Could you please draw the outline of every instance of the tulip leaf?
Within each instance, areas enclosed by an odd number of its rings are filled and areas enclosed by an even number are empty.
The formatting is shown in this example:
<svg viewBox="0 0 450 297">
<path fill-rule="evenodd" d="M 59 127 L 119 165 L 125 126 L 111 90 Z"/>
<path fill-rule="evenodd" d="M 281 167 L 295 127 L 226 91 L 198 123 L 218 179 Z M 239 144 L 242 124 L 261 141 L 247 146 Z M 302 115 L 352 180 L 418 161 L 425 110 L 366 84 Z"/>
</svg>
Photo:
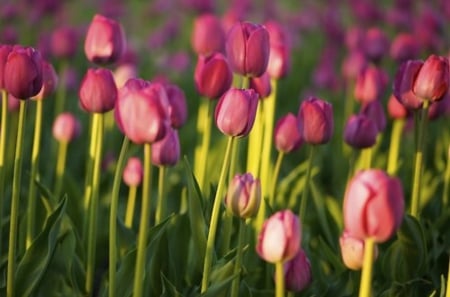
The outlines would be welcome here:
<svg viewBox="0 0 450 297">
<path fill-rule="evenodd" d="M 161 273 L 162 292 L 161 296 L 164 297 L 182 297 L 181 293 L 179 293 L 175 286 L 170 282 L 164 274 L 165 273 Z"/>
<path fill-rule="evenodd" d="M 41 281 L 52 258 L 58 241 L 62 220 L 66 207 L 67 198 L 63 198 L 59 205 L 55 210 L 48 218 L 42 231 L 33 242 L 22 258 L 18 265 L 15 278 L 16 296 L 22 297 L 31 296 Z"/>
<path fill-rule="evenodd" d="M 327 209 L 326 207 L 324 194 L 320 192 L 315 183 L 311 178 L 310 185 L 312 194 L 313 202 L 315 206 L 317 215 L 318 215 L 319 223 L 324 233 L 326 239 L 330 245 L 336 242 L 333 240 L 333 236 L 332 235 L 330 226 L 328 222 L 327 215 Z"/>
<path fill-rule="evenodd" d="M 224 280 L 218 283 L 214 283 L 207 289 L 205 293 L 200 296 L 204 297 L 211 297 L 226 296 L 225 294 L 233 279 L 239 275 L 237 274 L 231 276 Z"/>
</svg>

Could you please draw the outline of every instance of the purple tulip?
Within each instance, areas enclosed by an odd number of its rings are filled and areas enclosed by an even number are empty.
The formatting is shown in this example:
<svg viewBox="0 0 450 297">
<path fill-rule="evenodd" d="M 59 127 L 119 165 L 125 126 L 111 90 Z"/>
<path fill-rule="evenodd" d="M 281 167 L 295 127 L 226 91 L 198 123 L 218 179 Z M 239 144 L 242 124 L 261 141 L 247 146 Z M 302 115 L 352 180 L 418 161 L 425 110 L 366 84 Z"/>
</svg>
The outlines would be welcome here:
<svg viewBox="0 0 450 297">
<path fill-rule="evenodd" d="M 398 34 L 393 41 L 391 45 L 390 51 L 390 55 L 396 62 L 401 63 L 408 60 L 416 59 L 419 53 L 420 48 L 417 39 L 412 34 L 406 33 Z"/>
<path fill-rule="evenodd" d="M 175 129 L 179 129 L 184 125 L 187 120 L 188 114 L 187 105 L 185 95 L 182 89 L 175 85 L 171 84 L 166 84 L 165 87 L 169 104 L 168 114 L 171 122 L 171 126 Z"/>
<path fill-rule="evenodd" d="M 368 59 L 377 63 L 386 55 L 389 49 L 389 40 L 385 33 L 381 29 L 374 27 L 367 30 L 364 40 L 364 47 L 366 55 Z"/>
<path fill-rule="evenodd" d="M 397 71 L 394 79 L 393 88 L 393 92 L 396 98 L 408 109 L 416 110 L 422 108 L 423 101 L 418 97 L 412 91 L 415 78 L 423 64 L 423 62 L 418 60 L 408 60 L 400 65 Z"/>
<path fill-rule="evenodd" d="M 152 154 L 151 158 L 154 165 L 159 166 L 174 166 L 179 161 L 180 155 L 180 145 L 179 138 L 177 130 L 173 129 L 169 127 L 166 132 L 165 136 L 160 140 L 153 143 L 151 152 Z"/>
<path fill-rule="evenodd" d="M 310 97 L 302 102 L 297 116 L 300 134 L 302 138 L 306 143 L 313 144 L 322 144 L 326 143 L 330 140 L 334 129 L 333 110 L 331 104 L 323 100 L 314 97 Z"/>
<path fill-rule="evenodd" d="M 344 131 L 344 139 L 346 143 L 355 148 L 360 149 L 372 147 L 376 142 L 377 135 L 378 133 L 378 129 L 375 123 L 372 119 L 368 117 L 363 114 L 353 115 L 348 119 Z"/>
<path fill-rule="evenodd" d="M 93 113 L 106 113 L 114 108 L 118 93 L 112 73 L 109 69 L 101 68 L 96 69 L 90 68 L 87 72 L 81 84 L 79 92 L 80 105 L 85 111 Z"/>
<path fill-rule="evenodd" d="M 284 265 L 284 274 L 285 286 L 288 291 L 295 292 L 300 292 L 307 288 L 311 284 L 312 280 L 311 264 L 304 250 L 300 248 L 294 258 L 288 261 Z"/>
<path fill-rule="evenodd" d="M 376 125 L 378 132 L 383 132 L 387 124 L 386 117 L 383 106 L 382 107 L 381 101 L 377 100 L 366 104 L 362 105 L 360 112 L 362 114 L 372 119 Z"/>
</svg>

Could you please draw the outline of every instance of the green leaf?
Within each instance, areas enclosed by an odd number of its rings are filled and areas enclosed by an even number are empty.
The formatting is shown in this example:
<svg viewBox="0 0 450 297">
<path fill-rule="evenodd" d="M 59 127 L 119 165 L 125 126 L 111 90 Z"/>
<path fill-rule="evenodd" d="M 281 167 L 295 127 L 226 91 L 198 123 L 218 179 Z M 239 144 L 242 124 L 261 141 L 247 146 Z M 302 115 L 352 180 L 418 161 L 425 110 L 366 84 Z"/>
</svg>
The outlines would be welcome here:
<svg viewBox="0 0 450 297">
<path fill-rule="evenodd" d="M 231 276 L 223 281 L 219 283 L 212 284 L 207 290 L 207 291 L 200 296 L 205 297 L 214 297 L 223 296 L 224 292 L 225 294 L 228 287 L 229 287 L 233 279 L 239 275 L 237 274 Z"/>
<path fill-rule="evenodd" d="M 178 292 L 176 288 L 167 278 L 162 272 L 161 274 L 161 278 L 163 290 L 161 296 L 164 297 L 182 297 L 181 293 Z"/>
<path fill-rule="evenodd" d="M 44 229 L 37 237 L 30 247 L 26 252 L 17 267 L 15 280 L 16 296 L 23 297 L 30 296 L 39 284 L 52 258 L 56 245 L 58 241 L 58 237 L 62 220 L 66 207 L 67 198 L 64 198 L 59 205 L 46 221 Z"/>
</svg>

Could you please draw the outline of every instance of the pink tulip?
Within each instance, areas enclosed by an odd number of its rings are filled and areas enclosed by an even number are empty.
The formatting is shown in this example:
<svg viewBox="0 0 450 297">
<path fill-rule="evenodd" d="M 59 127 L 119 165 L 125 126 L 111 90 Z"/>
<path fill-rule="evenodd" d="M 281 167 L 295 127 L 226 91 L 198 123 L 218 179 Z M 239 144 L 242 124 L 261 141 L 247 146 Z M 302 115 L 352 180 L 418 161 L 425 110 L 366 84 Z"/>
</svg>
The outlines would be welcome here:
<svg viewBox="0 0 450 297">
<path fill-rule="evenodd" d="M 112 73 L 109 69 L 101 68 L 96 69 L 90 68 L 87 72 L 82 81 L 79 92 L 80 106 L 86 111 L 92 113 L 104 113 L 113 109 L 117 98 L 118 91 Z"/>
<path fill-rule="evenodd" d="M 138 186 L 141 184 L 143 176 L 143 170 L 142 163 L 140 159 L 136 157 L 130 157 L 128 160 L 123 172 L 123 179 L 126 185 L 130 187 L 133 186 Z"/>
<path fill-rule="evenodd" d="M 65 112 L 58 115 L 54 121 L 52 130 L 53 136 L 57 141 L 69 143 L 80 135 L 81 131 L 81 126 L 80 122 L 73 114 L 68 112 Z"/>
<path fill-rule="evenodd" d="M 322 144 L 326 143 L 330 140 L 334 129 L 333 110 L 331 104 L 323 100 L 314 97 L 310 97 L 302 102 L 297 116 L 300 134 L 302 138 L 306 143 L 313 144 Z"/>
<path fill-rule="evenodd" d="M 215 53 L 207 57 L 203 56 L 199 56 L 194 75 L 196 87 L 199 93 L 207 98 L 214 99 L 221 97 L 230 87 L 232 82 L 232 72 L 227 60 L 221 53 Z"/>
<path fill-rule="evenodd" d="M 188 115 L 187 105 L 185 95 L 182 89 L 175 85 L 171 84 L 167 84 L 164 86 L 166 91 L 169 105 L 168 115 L 171 121 L 171 125 L 174 129 L 178 129 L 186 123 Z"/>
<path fill-rule="evenodd" d="M 5 74 L 4 70 L 7 60 L 9 54 L 12 50 L 14 48 L 10 45 L 0 45 L 0 89 L 4 89 L 5 87 L 4 82 L 4 78 Z"/>
<path fill-rule="evenodd" d="M 260 99 L 262 99 L 266 98 L 270 95 L 271 91 L 271 84 L 269 75 L 266 71 L 264 74 L 258 77 L 254 77 L 250 78 L 250 83 L 249 87 L 255 90 L 258 94 Z"/>
<path fill-rule="evenodd" d="M 340 246 L 342 259 L 346 267 L 352 270 L 359 270 L 363 267 L 364 249 L 364 240 L 359 239 L 354 237 L 345 230 L 339 239 Z M 376 260 L 378 253 L 378 249 L 375 245 L 374 260 Z"/>
<path fill-rule="evenodd" d="M 37 99 L 41 99 L 45 98 L 49 96 L 54 92 L 55 92 L 58 82 L 58 77 L 56 72 L 54 68 L 51 64 L 44 60 L 42 60 L 43 82 L 43 83 L 42 87 L 40 91 L 34 98 Z"/>
<path fill-rule="evenodd" d="M 288 261 L 284 265 L 284 272 L 285 286 L 288 291 L 295 292 L 300 292 L 307 288 L 311 284 L 312 280 L 311 264 L 305 253 L 303 249 L 300 248 L 294 258 Z"/>
<path fill-rule="evenodd" d="M 64 26 L 62 27 L 59 27 L 54 30 L 51 35 L 50 40 L 50 47 L 52 55 L 57 58 L 61 58 L 70 59 L 74 57 L 77 52 L 79 41 L 79 35 L 75 28 Z"/>
<path fill-rule="evenodd" d="M 418 97 L 424 100 L 428 100 L 435 101 L 441 100 L 447 91 L 449 87 L 449 63 L 447 58 L 442 56 L 431 55 L 427 59 L 422 66 L 418 72 L 414 80 L 413 89 L 413 93 Z"/>
<path fill-rule="evenodd" d="M 284 153 L 288 153 L 298 149 L 302 143 L 302 139 L 298 127 L 297 117 L 293 113 L 288 113 L 277 121 L 274 131 L 274 143 L 277 150 Z"/>
<path fill-rule="evenodd" d="M 412 34 L 406 33 L 398 34 L 393 41 L 391 45 L 390 51 L 390 55 L 393 59 L 399 63 L 412 59 L 416 59 L 419 53 L 420 48 L 417 39 Z"/>
<path fill-rule="evenodd" d="M 387 108 L 388 114 L 391 118 L 396 119 L 403 119 L 407 117 L 410 113 L 408 109 L 392 94 L 389 99 L 387 104 Z"/>
<path fill-rule="evenodd" d="M 225 198 L 225 202 L 227 209 L 237 216 L 244 219 L 248 218 L 255 217 L 258 212 L 261 200 L 261 187 L 260 180 L 254 178 L 249 172 L 241 175 L 235 175 L 229 186 L 227 194 Z"/>
<path fill-rule="evenodd" d="M 151 152 L 152 154 L 152 163 L 157 166 L 174 166 L 179 161 L 180 155 L 180 145 L 179 138 L 177 130 L 173 129 L 169 127 L 166 132 L 165 136 L 160 140 L 153 143 Z"/>
<path fill-rule="evenodd" d="M 198 16 L 194 21 L 193 29 L 191 37 L 191 43 L 192 47 L 197 54 L 198 55 L 209 55 L 215 52 L 223 52 L 225 44 L 225 33 L 221 23 L 219 19 L 213 14 L 208 13 Z"/>
<path fill-rule="evenodd" d="M 354 94 L 355 99 L 361 102 L 366 103 L 374 101 L 380 99 L 384 91 L 385 85 L 382 70 L 372 65 L 366 68 L 357 76 L 355 85 Z"/>
</svg>

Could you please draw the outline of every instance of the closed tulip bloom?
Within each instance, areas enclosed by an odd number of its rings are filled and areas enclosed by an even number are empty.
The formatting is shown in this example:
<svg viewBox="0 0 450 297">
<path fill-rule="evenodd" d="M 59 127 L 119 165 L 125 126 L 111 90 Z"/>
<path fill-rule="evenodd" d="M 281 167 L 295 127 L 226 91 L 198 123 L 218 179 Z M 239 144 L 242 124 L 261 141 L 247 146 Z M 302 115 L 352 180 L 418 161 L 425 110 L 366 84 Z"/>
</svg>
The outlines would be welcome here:
<svg viewBox="0 0 450 297">
<path fill-rule="evenodd" d="M 121 24 L 113 20 L 98 14 L 94 16 L 94 17 L 88 29 L 84 46 L 85 53 L 89 61 L 98 64 L 108 64 L 117 62 L 122 56 L 125 51 L 126 45 L 125 35 Z"/>
<path fill-rule="evenodd" d="M 250 82 L 249 86 L 250 88 L 255 90 L 258 94 L 260 99 L 262 99 L 266 98 L 270 95 L 271 91 L 271 84 L 269 75 L 266 71 L 264 74 L 258 77 L 254 77 L 250 78 Z"/>
<path fill-rule="evenodd" d="M 179 138 L 177 130 L 173 129 L 169 127 L 166 132 L 164 137 L 160 140 L 153 143 L 151 153 L 152 163 L 157 166 L 174 166 L 179 161 L 180 155 L 180 145 Z"/>
<path fill-rule="evenodd" d="M 341 72 L 347 80 L 352 80 L 356 79 L 361 72 L 365 69 L 367 68 L 368 63 L 367 59 L 362 51 L 358 50 L 352 50 L 347 56 L 344 60 L 342 66 Z"/>
<path fill-rule="evenodd" d="M 363 267 L 364 247 L 364 240 L 359 239 L 354 237 L 345 230 L 339 239 L 339 241 L 341 252 L 341 256 L 344 263 L 346 267 L 352 270 L 359 270 Z M 377 257 L 378 253 L 378 249 L 375 244 L 374 261 Z"/>
<path fill-rule="evenodd" d="M 12 50 L 14 48 L 10 45 L 0 45 L 0 89 L 4 89 L 5 88 L 4 81 L 5 72 L 4 70 L 7 60 L 9 54 Z"/>
<path fill-rule="evenodd" d="M 53 136 L 57 141 L 69 143 L 80 135 L 81 131 L 81 126 L 80 122 L 71 112 L 65 112 L 58 115 L 54 121 L 52 130 Z"/>
<path fill-rule="evenodd" d="M 376 125 L 378 132 L 383 132 L 386 127 L 387 122 L 385 112 L 381 102 L 378 100 L 371 102 L 363 105 L 360 111 L 361 114 L 363 114 L 373 120 L 373 121 Z"/>
<path fill-rule="evenodd" d="M 169 103 L 169 112 L 168 110 L 171 125 L 174 129 L 178 129 L 182 127 L 185 123 L 187 119 L 188 115 L 187 105 L 185 95 L 182 89 L 177 86 L 172 84 L 167 84 L 169 85 L 165 85 L 167 96 Z"/>
<path fill-rule="evenodd" d="M 288 113 L 277 121 L 274 131 L 274 143 L 277 150 L 284 153 L 288 153 L 298 149 L 302 145 L 302 140 L 298 126 L 297 118 L 293 113 Z"/>
<path fill-rule="evenodd" d="M 114 71 L 113 73 L 115 82 L 117 87 L 119 88 L 123 87 L 128 80 L 132 78 L 136 78 L 137 76 L 137 66 L 131 63 L 123 63 L 125 64 L 120 64 Z"/>
<path fill-rule="evenodd" d="M 101 68 L 96 69 L 90 68 L 87 72 L 82 81 L 79 92 L 80 105 L 85 111 L 93 113 L 104 113 L 113 109 L 117 98 L 117 88 L 112 73 L 109 69 Z"/>
<path fill-rule="evenodd" d="M 211 99 L 220 98 L 230 87 L 232 83 L 232 73 L 228 62 L 224 55 L 220 53 L 215 53 L 209 56 L 199 56 L 194 75 L 196 87 L 199 93 L 204 96 Z"/>
<path fill-rule="evenodd" d="M 226 43 L 226 52 L 230 65 L 234 72 L 247 76 L 260 76 L 266 71 L 270 52 L 269 35 L 264 26 L 248 22 L 237 22 L 229 31 Z"/>
<path fill-rule="evenodd" d="M 347 122 L 344 131 L 344 139 L 346 143 L 352 147 L 359 149 L 368 148 L 373 146 L 376 142 L 378 131 L 377 127 L 374 121 L 370 118 L 362 114 L 357 115 L 352 115 Z"/>
<path fill-rule="evenodd" d="M 33 48 L 27 47 L 15 46 L 8 56 L 4 70 L 4 85 L 6 90 L 15 97 L 19 99 L 28 99 L 38 94 L 42 87 L 43 80 L 42 67 L 41 63 L 42 59 L 40 53 Z"/>
<path fill-rule="evenodd" d="M 43 82 L 42 87 L 40 91 L 34 98 L 37 99 L 42 99 L 47 97 L 53 93 L 56 89 L 56 87 L 58 83 L 58 77 L 56 72 L 54 68 L 51 64 L 44 60 L 42 60 Z"/>
<path fill-rule="evenodd" d="M 381 95 L 383 94 L 385 85 L 384 86 L 383 74 L 380 69 L 372 65 L 371 65 L 366 68 L 357 76 L 355 85 L 354 94 L 355 99 L 361 102 L 366 103 L 380 99 Z"/>
<path fill-rule="evenodd" d="M 297 117 L 300 134 L 303 141 L 309 144 L 322 144 L 326 143 L 330 140 L 334 129 L 333 110 L 331 104 L 323 100 L 314 97 L 310 97 L 302 102 Z"/>
<path fill-rule="evenodd" d="M 385 33 L 380 29 L 375 27 L 367 30 L 364 40 L 364 47 L 366 55 L 368 59 L 377 63 L 382 57 L 386 55 L 389 49 L 389 40 Z"/>
<path fill-rule="evenodd" d="M 143 176 L 143 168 L 142 163 L 140 159 L 136 157 L 130 157 L 127 162 L 127 163 L 124 168 L 123 175 L 123 180 L 126 185 L 130 187 L 134 186 L 135 187 L 139 186 L 141 184 Z"/>
<path fill-rule="evenodd" d="M 215 121 L 217 126 L 222 133 L 229 136 L 242 137 L 248 135 L 253 125 L 255 120 L 258 102 L 258 94 L 252 89 L 241 89 L 231 88 L 222 96 L 217 105 L 215 111 Z"/>
<path fill-rule="evenodd" d="M 392 94 L 389 99 L 387 104 L 387 108 L 388 114 L 391 118 L 396 119 L 403 119 L 407 117 L 410 113 L 408 109 Z"/>
<path fill-rule="evenodd" d="M 413 91 L 416 96 L 424 100 L 428 100 L 435 101 L 441 100 L 447 91 L 449 87 L 449 63 L 447 58 L 442 56 L 430 55 L 420 69 L 414 81 L 413 87 Z"/>
<path fill-rule="evenodd" d="M 391 45 L 390 51 L 390 55 L 396 62 L 400 63 L 412 59 L 416 59 L 419 53 L 420 48 L 417 39 L 411 34 L 407 33 L 403 33 L 396 36 Z"/>
<path fill-rule="evenodd" d="M 249 172 L 241 175 L 235 175 L 228 188 L 227 194 L 225 198 L 225 202 L 227 209 L 233 213 L 234 215 L 244 219 L 255 217 L 258 212 L 261 200 L 261 187 L 260 180 L 254 178 Z"/>
<path fill-rule="evenodd" d="M 291 66 L 290 55 L 290 45 L 288 40 L 287 35 L 283 27 L 278 22 L 274 21 L 269 21 L 264 24 L 269 34 L 269 40 L 270 48 L 269 59 L 267 67 L 267 72 L 271 78 L 275 79 L 279 79 L 285 77 L 289 71 Z"/>
<path fill-rule="evenodd" d="M 415 110 L 422 108 L 423 100 L 414 94 L 412 90 L 415 78 L 423 64 L 423 62 L 418 60 L 408 60 L 400 65 L 395 75 L 393 86 L 393 92 L 395 96 L 407 109 Z"/>
<path fill-rule="evenodd" d="M 285 286 L 288 291 L 295 292 L 300 292 L 307 288 L 311 284 L 312 280 L 312 276 L 311 265 L 309 259 L 308 259 L 304 250 L 300 248 L 294 258 L 288 261 L 284 265 L 284 272 Z"/>
<path fill-rule="evenodd" d="M 301 242 L 301 224 L 299 218 L 289 210 L 283 210 L 277 212 L 267 219 L 264 223 L 258 237 L 258 242 L 256 248 L 258 255 L 267 262 L 274 263 L 281 261 L 284 262 L 292 259 L 297 255 Z"/>
<path fill-rule="evenodd" d="M 191 37 L 191 43 L 192 47 L 196 54 L 201 55 L 209 55 L 215 52 L 223 52 L 225 44 L 225 33 L 220 20 L 213 14 L 207 13 L 197 17 L 194 21 L 193 29 Z"/>
<path fill-rule="evenodd" d="M 78 47 L 79 41 L 79 35 L 75 28 L 66 26 L 62 26 L 64 27 L 59 27 L 54 30 L 51 35 L 50 40 L 50 46 L 53 57 L 68 59 L 72 58 L 76 55 Z"/>
<path fill-rule="evenodd" d="M 350 180 L 345 195 L 343 206 L 344 225 L 346 230 L 355 238 L 363 240 L 369 237 L 373 237 L 376 242 L 381 243 L 387 241 L 397 230 L 402 222 L 404 211 L 404 196 L 402 186 L 400 180 L 394 177 L 390 177 L 386 172 L 378 169 L 361 170 Z"/>
</svg>

